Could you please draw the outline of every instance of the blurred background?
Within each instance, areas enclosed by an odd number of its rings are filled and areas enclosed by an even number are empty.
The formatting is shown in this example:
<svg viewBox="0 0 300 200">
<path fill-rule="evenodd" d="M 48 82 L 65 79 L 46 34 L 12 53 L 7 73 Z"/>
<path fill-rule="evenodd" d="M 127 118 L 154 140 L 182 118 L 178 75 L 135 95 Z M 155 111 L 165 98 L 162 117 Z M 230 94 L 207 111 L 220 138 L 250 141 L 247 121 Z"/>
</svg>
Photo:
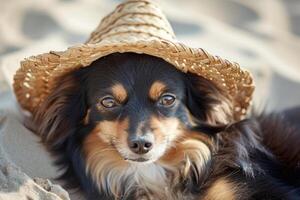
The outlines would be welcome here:
<svg viewBox="0 0 300 200">
<path fill-rule="evenodd" d="M 255 1 L 239 0 L 158 0 L 171 23 L 179 40 L 192 46 L 204 48 L 211 53 L 239 63 L 242 67 L 251 71 L 255 79 L 256 87 L 254 99 L 254 105 L 259 108 L 263 108 L 267 110 L 280 110 L 300 104 L 300 0 L 259 0 Z M 0 116 L 10 116 L 8 122 L 14 125 L 7 125 L 2 130 L 6 131 L 2 140 L 13 161 L 23 168 L 26 173 L 33 176 L 51 177 L 56 171 L 48 168 L 48 175 L 43 168 L 36 168 L 28 167 L 33 160 L 24 158 L 25 154 L 16 153 L 14 146 L 23 146 L 25 140 L 28 144 L 32 140 L 23 134 L 25 130 L 19 121 L 21 119 L 11 88 L 13 74 L 19 66 L 19 61 L 28 56 L 53 50 L 65 50 L 68 46 L 84 42 L 93 29 L 98 25 L 100 19 L 113 9 L 121 1 L 116 0 L 0 0 Z M 48 161 L 42 159 L 39 153 L 34 157 L 34 161 L 46 166 Z M 25 146 L 22 152 L 35 151 Z"/>
</svg>

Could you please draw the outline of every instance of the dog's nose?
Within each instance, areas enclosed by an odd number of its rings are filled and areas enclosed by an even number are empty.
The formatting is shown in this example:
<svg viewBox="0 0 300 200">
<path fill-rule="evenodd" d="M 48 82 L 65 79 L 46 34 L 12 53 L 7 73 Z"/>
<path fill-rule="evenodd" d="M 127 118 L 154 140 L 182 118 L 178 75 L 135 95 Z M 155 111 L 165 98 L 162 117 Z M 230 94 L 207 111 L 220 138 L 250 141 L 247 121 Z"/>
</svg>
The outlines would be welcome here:
<svg viewBox="0 0 300 200">
<path fill-rule="evenodd" d="M 137 154 L 145 154 L 151 150 L 153 146 L 153 144 L 150 140 L 140 139 L 134 139 L 129 141 L 129 146 L 131 150 L 132 151 Z"/>
</svg>

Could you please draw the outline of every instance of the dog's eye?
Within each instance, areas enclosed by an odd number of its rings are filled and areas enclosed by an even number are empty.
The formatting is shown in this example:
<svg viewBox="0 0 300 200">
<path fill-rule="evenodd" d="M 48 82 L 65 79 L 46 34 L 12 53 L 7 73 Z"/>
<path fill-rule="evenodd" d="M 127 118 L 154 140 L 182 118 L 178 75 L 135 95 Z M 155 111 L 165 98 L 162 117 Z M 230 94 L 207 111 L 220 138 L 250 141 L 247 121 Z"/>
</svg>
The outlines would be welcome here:
<svg viewBox="0 0 300 200">
<path fill-rule="evenodd" d="M 159 103 L 160 105 L 168 107 L 173 105 L 174 104 L 176 99 L 174 95 L 170 94 L 165 94 L 160 98 Z"/>
<path fill-rule="evenodd" d="M 101 100 L 101 105 L 106 108 L 112 108 L 118 105 L 116 101 L 113 97 L 109 96 L 105 97 Z"/>
</svg>

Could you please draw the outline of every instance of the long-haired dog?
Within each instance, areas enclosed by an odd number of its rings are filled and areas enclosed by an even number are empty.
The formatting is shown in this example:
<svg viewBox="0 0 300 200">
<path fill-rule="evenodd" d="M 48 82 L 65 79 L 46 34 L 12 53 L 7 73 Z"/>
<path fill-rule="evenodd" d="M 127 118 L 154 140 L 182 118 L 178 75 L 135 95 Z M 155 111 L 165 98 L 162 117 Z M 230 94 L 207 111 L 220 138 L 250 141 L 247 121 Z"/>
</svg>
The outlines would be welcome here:
<svg viewBox="0 0 300 200">
<path fill-rule="evenodd" d="M 69 180 L 69 186 L 79 186 L 85 193 L 88 199 L 99 199 L 103 200 L 118 199 L 141 200 L 145 199 L 162 200 L 200 200 L 269 199 L 300 199 L 300 134 L 285 122 L 274 115 L 252 118 L 237 122 L 233 120 L 233 106 L 231 101 L 222 90 L 205 79 L 193 74 L 183 73 L 161 59 L 147 55 L 131 53 L 115 53 L 99 59 L 87 67 L 65 75 L 57 83 L 56 88 L 35 113 L 34 120 L 43 142 L 57 157 L 57 163 L 64 171 L 61 178 Z"/>
</svg>

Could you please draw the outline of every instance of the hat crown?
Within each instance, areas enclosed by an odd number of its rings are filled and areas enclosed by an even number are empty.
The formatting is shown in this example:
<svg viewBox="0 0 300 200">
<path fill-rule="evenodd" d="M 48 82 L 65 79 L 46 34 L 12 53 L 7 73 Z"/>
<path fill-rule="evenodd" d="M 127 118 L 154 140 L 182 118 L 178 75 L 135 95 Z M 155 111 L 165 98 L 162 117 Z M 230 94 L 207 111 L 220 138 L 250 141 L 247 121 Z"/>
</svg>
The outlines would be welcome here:
<svg viewBox="0 0 300 200">
<path fill-rule="evenodd" d="M 107 55 L 114 53 L 132 52 L 151 55 L 165 60 L 184 73 L 193 73 L 202 77 L 210 81 L 222 90 L 232 103 L 231 111 L 236 119 L 238 120 L 244 117 L 251 103 L 254 86 L 251 75 L 237 64 L 213 55 L 200 48 L 192 48 L 176 40 L 174 33 L 169 23 L 157 4 L 151 0 L 128 0 L 116 7 L 114 11 L 105 17 L 89 38 L 86 43 L 70 47 L 66 50 L 61 52 L 54 52 L 46 53 L 24 59 L 21 63 L 21 66 L 14 76 L 14 89 L 18 100 L 23 108 L 32 112 L 36 111 L 53 91 L 58 84 L 61 78 L 66 74 L 84 67 L 89 67 L 91 63 Z"/>
<path fill-rule="evenodd" d="M 175 40 L 175 35 L 173 30 L 170 24 L 161 10 L 158 4 L 153 1 L 149 0 L 128 0 L 123 3 L 117 6 L 115 10 L 102 19 L 99 25 L 91 35 L 87 42 L 85 42 L 89 44 L 102 43 L 102 44 L 107 42 L 111 43 L 115 40 L 119 42 L 121 40 L 134 42 L 135 39 L 142 40 L 167 40 L 171 41 Z"/>
</svg>

